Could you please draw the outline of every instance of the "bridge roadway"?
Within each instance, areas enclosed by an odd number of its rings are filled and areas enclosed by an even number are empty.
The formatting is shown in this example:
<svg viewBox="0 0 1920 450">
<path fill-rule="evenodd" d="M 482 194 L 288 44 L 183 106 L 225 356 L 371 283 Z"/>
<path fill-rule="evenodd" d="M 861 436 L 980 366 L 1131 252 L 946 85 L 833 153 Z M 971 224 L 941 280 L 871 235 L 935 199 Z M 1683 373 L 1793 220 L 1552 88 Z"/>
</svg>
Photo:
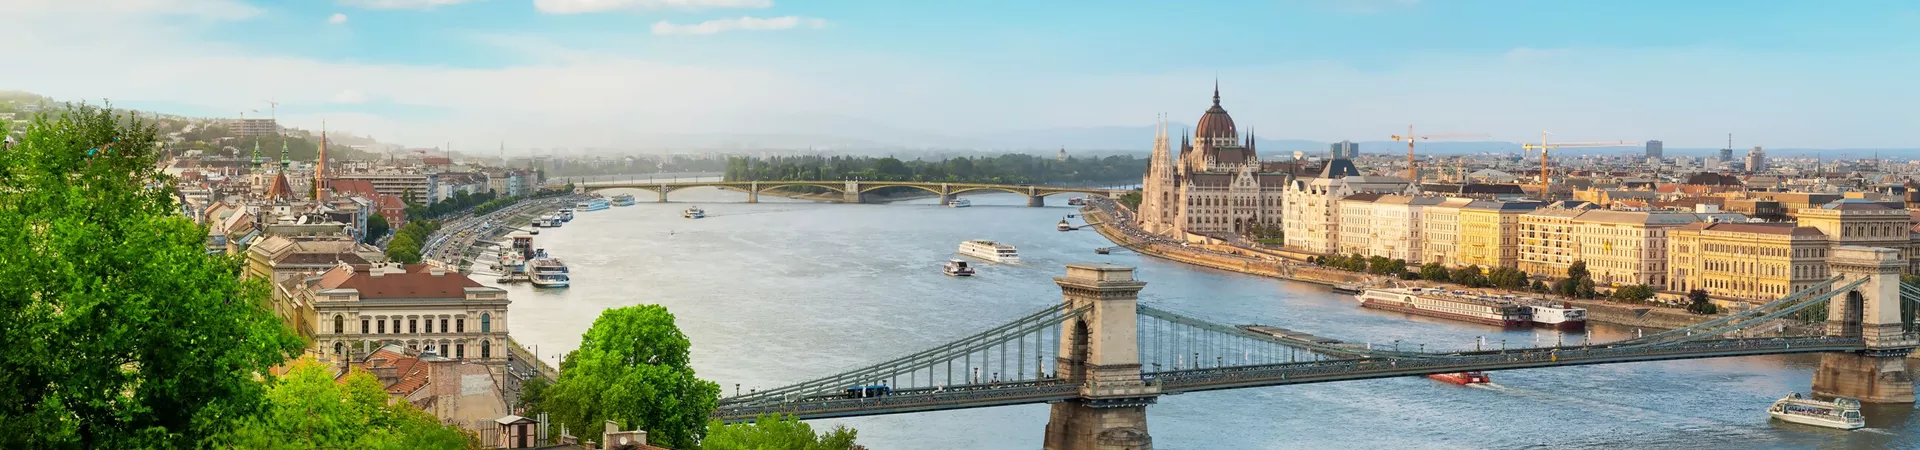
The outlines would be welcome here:
<svg viewBox="0 0 1920 450">
<path fill-rule="evenodd" d="M 1868 345 L 1860 338 L 1826 337 L 1787 337 L 1783 338 L 1717 339 L 1676 344 L 1572 346 L 1434 354 L 1430 357 L 1336 359 L 1307 362 L 1192 369 L 1142 373 L 1143 380 L 1163 394 L 1426 375 L 1431 374 L 1708 358 L 1804 353 L 1865 351 Z M 1060 402 L 1080 397 L 1083 386 L 1060 377 L 1013 383 L 985 383 L 926 389 L 899 390 L 885 396 L 866 398 L 818 397 L 797 400 L 743 404 L 723 399 L 713 417 L 729 422 L 745 421 L 766 413 L 791 414 L 800 419 L 847 417 L 1013 405 Z"/>
<path fill-rule="evenodd" d="M 863 203 L 863 194 L 885 188 L 905 187 L 924 190 L 939 196 L 944 205 L 960 194 L 983 191 L 999 191 L 1027 196 L 1029 206 L 1044 206 L 1044 197 L 1067 192 L 1100 196 L 1118 196 L 1130 191 L 1123 189 L 1113 189 L 1094 187 L 1077 187 L 965 183 L 845 180 L 817 181 L 810 180 L 794 181 L 677 181 L 631 180 L 580 183 L 576 186 L 589 191 L 616 189 L 637 189 L 656 192 L 658 202 L 668 202 L 668 193 L 675 190 L 698 187 L 712 187 L 748 193 L 748 203 L 757 203 L 759 194 L 776 189 L 805 186 L 823 189 L 839 193 L 843 203 Z"/>
</svg>

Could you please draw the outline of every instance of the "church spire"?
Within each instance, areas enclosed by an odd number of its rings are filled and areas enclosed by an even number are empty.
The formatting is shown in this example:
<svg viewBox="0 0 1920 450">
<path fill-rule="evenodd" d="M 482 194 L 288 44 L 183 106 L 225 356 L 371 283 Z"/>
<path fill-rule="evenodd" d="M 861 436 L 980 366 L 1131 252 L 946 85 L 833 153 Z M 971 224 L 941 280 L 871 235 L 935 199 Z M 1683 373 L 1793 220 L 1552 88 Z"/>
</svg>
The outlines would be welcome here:
<svg viewBox="0 0 1920 450">
<path fill-rule="evenodd" d="M 1213 95 L 1213 105 L 1217 107 L 1220 103 L 1219 85 L 1217 77 L 1216 77 Z"/>
<path fill-rule="evenodd" d="M 282 152 L 281 167 L 283 171 L 290 165 L 290 154 L 288 144 L 284 136 L 281 138 L 283 145 Z"/>
</svg>

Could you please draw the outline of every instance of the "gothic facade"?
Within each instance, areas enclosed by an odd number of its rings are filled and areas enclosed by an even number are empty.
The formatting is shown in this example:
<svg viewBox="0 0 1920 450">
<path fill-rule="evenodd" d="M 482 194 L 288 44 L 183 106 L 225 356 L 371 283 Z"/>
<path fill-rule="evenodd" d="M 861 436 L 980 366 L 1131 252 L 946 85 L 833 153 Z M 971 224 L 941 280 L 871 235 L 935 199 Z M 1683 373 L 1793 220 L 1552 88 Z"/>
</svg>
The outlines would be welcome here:
<svg viewBox="0 0 1920 450">
<path fill-rule="evenodd" d="M 1258 159 L 1251 134 L 1243 141 L 1238 134 L 1234 122 L 1220 103 L 1219 91 L 1216 85 L 1212 105 L 1201 117 L 1192 136 L 1183 136 L 1178 155 L 1172 155 L 1165 121 L 1160 125 L 1148 171 L 1143 180 L 1142 197 L 1138 220 L 1143 228 L 1153 233 L 1182 236 L 1188 233 L 1219 236 L 1250 235 L 1262 230 L 1280 230 L 1283 211 L 1283 191 L 1290 177 L 1286 173 L 1264 170 Z"/>
</svg>

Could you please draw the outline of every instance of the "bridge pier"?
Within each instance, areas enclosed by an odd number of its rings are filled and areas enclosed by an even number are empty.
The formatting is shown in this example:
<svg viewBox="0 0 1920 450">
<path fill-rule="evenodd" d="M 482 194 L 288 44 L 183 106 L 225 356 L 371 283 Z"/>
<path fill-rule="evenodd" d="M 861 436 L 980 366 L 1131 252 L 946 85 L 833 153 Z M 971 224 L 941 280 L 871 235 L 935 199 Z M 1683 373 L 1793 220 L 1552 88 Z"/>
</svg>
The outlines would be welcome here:
<svg viewBox="0 0 1920 450">
<path fill-rule="evenodd" d="M 1852 291 L 1837 295 L 1828 302 L 1827 334 L 1831 336 L 1860 337 L 1866 342 L 1867 350 L 1851 353 L 1827 353 L 1822 355 L 1821 363 L 1814 376 L 1812 390 L 1816 396 L 1853 398 L 1866 403 L 1915 403 L 1914 379 L 1907 370 L 1905 360 L 1917 343 L 1913 337 L 1904 334 L 1900 317 L 1900 300 L 1899 276 L 1905 264 L 1895 249 L 1852 246 L 1834 248 L 1829 264 L 1835 272 L 1849 282 L 1865 278 L 1866 282 Z"/>
<path fill-rule="evenodd" d="M 857 204 L 864 203 L 863 196 L 858 181 L 852 180 L 846 180 L 844 186 L 842 203 Z"/>
<path fill-rule="evenodd" d="M 1032 207 L 1045 207 L 1045 197 L 1036 195 L 1029 195 L 1027 201 L 1027 206 Z"/>
<path fill-rule="evenodd" d="M 1067 264 L 1068 275 L 1056 278 L 1068 310 L 1089 308 L 1085 314 L 1062 326 L 1056 372 L 1061 378 L 1081 383 L 1079 397 L 1052 405 L 1043 445 L 1045 450 L 1151 450 L 1152 442 L 1147 426 L 1145 408 L 1157 400 L 1159 389 L 1143 383 L 1137 340 L 1137 296 L 1146 283 L 1133 279 L 1133 268 L 1099 263 Z"/>
<path fill-rule="evenodd" d="M 939 193 L 939 205 L 946 206 L 950 204 L 955 197 L 950 187 L 949 183 L 941 183 Z"/>
<path fill-rule="evenodd" d="M 664 203 L 668 202 L 668 192 L 670 188 L 663 184 L 658 186 L 656 190 L 658 203 Z"/>
<path fill-rule="evenodd" d="M 747 192 L 747 203 L 758 203 L 758 197 L 759 189 L 757 181 L 751 183 Z"/>
</svg>

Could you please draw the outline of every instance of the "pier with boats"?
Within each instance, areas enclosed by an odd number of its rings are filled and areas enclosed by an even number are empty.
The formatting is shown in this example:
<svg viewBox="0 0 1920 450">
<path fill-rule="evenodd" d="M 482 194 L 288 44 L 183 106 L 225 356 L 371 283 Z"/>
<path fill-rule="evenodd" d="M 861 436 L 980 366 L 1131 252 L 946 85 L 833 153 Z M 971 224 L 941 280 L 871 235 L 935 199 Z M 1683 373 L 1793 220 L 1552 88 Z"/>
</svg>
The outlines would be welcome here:
<svg viewBox="0 0 1920 450">
<path fill-rule="evenodd" d="M 1511 295 L 1482 294 L 1470 291 L 1428 287 L 1364 289 L 1357 297 L 1363 307 L 1506 327 L 1540 326 L 1564 330 L 1577 330 L 1585 327 L 1586 317 L 1584 308 L 1556 304 L 1540 299 L 1524 299 Z"/>
</svg>

